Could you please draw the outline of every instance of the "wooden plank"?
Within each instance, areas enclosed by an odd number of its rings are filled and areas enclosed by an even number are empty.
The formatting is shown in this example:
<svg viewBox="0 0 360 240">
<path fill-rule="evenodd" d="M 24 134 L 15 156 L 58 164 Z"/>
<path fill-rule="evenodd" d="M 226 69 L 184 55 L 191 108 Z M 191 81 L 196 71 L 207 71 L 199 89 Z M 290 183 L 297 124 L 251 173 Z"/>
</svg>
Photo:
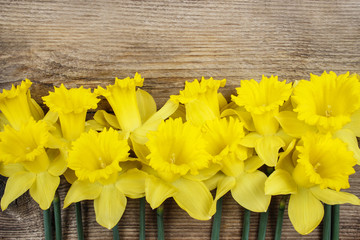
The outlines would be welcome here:
<svg viewBox="0 0 360 240">
<path fill-rule="evenodd" d="M 225 1 L 190 1 L 186 0 L 120 1 L 10 1 L 0 0 L 0 88 L 9 89 L 12 83 L 18 83 L 26 77 L 33 81 L 32 94 L 38 102 L 52 87 L 63 83 L 68 87 L 84 86 L 88 87 L 105 86 L 113 82 L 115 77 L 124 78 L 138 72 L 145 78 L 144 89 L 151 93 L 160 107 L 171 94 L 177 94 L 183 87 L 186 80 L 190 81 L 201 76 L 227 79 L 227 86 L 221 90 L 228 99 L 241 79 L 260 79 L 262 74 L 269 75 L 273 74 L 289 81 L 307 78 L 311 72 L 317 74 L 331 70 L 340 73 L 347 72 L 360 72 L 360 5 L 358 0 L 324 1 Z M 0 237 L 7 239 L 41 239 L 43 235 L 41 212 L 26 193 L 5 211 L 0 213 Z M 165 203 L 166 235 L 167 239 L 209 239 L 211 223 L 191 219 L 170 200 Z M 224 203 L 221 239 L 240 239 L 242 222 L 242 209 L 227 194 Z M 341 208 L 341 239 L 360 239 L 360 211 L 358 207 L 346 205 Z M 119 226 L 121 238 L 128 239 L 138 238 L 138 200 L 129 200 L 128 207 Z M 91 201 L 84 204 L 85 218 L 85 231 L 87 239 L 102 239 L 111 238 L 111 233 L 98 225 L 95 220 Z M 296 233 L 286 217 L 284 224 L 283 239 L 319 239 L 321 235 L 321 226 L 310 235 L 302 236 Z M 65 239 L 75 239 L 74 212 L 70 207 L 64 210 L 63 226 Z M 147 238 L 156 239 L 155 215 L 147 206 Z M 276 211 L 276 202 L 271 207 L 267 239 L 273 239 Z M 360 179 L 358 174 L 351 179 L 353 193 L 360 195 Z M 253 215 L 251 231 L 251 239 L 256 238 L 258 217 Z M 64 198 L 68 185 L 63 180 L 59 194 Z M 103 104 L 99 107 L 109 110 L 108 105 Z"/>
</svg>

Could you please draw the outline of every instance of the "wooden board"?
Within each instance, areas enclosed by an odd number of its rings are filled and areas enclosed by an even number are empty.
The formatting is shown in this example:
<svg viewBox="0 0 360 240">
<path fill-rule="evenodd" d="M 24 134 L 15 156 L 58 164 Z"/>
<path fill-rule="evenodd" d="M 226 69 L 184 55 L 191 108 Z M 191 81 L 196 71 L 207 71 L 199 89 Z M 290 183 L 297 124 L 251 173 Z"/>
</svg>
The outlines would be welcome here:
<svg viewBox="0 0 360 240">
<path fill-rule="evenodd" d="M 324 70 L 342 73 L 347 71 L 360 73 L 360 2 L 356 0 L 328 1 L 205 1 L 178 0 L 156 1 L 58 1 L 0 1 L 0 88 L 10 89 L 12 83 L 18 83 L 26 77 L 33 81 L 32 94 L 40 104 L 43 95 L 62 83 L 67 87 L 83 86 L 88 87 L 104 86 L 113 83 L 115 77 L 124 78 L 138 72 L 145 78 L 144 88 L 154 96 L 159 107 L 173 94 L 177 94 L 184 86 L 184 82 L 203 76 L 218 79 L 227 78 L 227 85 L 222 91 L 228 100 L 241 79 L 261 79 L 261 75 L 276 75 L 289 81 L 308 79 L 309 73 L 321 74 Z M 43 239 L 43 232 L 41 211 L 26 193 L 15 202 L 5 211 L 0 213 L 0 239 Z M 193 220 L 171 200 L 165 203 L 166 239 L 210 239 L 211 221 L 206 222 Z M 224 201 L 221 239 L 240 239 L 243 211 L 228 194 Z M 341 239 L 360 239 L 360 208 L 345 204 L 341 209 Z M 121 239 L 136 239 L 138 235 L 138 200 L 129 200 L 127 210 L 119 225 Z M 86 239 L 110 239 L 112 233 L 96 224 L 91 201 L 83 205 L 85 221 Z M 76 239 L 76 232 L 73 205 L 63 211 L 64 239 Z M 283 239 L 321 239 L 321 225 L 311 235 L 303 236 L 297 234 L 286 217 L 284 224 Z M 156 221 L 154 212 L 147 205 L 147 238 L 156 239 Z M 273 239 L 277 205 L 275 199 L 271 206 L 267 239 Z M 352 192 L 360 196 L 360 177 L 358 173 L 351 178 Z M 258 215 L 254 213 L 251 223 L 251 239 L 256 239 Z M 59 191 L 63 199 L 69 186 L 63 181 Z M 100 108 L 109 109 L 105 103 Z M 3 190 L 4 182 L 2 178 L 1 185 Z"/>
</svg>

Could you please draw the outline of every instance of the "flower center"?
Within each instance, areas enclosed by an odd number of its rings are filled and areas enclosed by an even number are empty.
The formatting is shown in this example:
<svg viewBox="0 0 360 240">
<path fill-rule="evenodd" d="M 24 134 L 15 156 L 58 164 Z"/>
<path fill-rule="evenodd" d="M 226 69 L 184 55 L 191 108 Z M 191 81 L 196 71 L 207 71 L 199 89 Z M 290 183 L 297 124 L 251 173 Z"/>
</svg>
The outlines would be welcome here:
<svg viewBox="0 0 360 240">
<path fill-rule="evenodd" d="M 327 109 L 325 111 L 325 116 L 327 117 L 331 117 L 332 115 L 332 106 L 331 105 L 327 105 Z"/>
</svg>

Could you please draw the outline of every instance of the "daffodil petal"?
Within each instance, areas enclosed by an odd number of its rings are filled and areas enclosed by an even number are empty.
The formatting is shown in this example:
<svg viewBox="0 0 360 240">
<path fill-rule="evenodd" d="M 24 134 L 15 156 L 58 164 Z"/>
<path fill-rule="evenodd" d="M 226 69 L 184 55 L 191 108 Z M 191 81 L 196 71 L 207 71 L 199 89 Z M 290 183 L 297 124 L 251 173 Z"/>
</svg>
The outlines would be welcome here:
<svg viewBox="0 0 360 240">
<path fill-rule="evenodd" d="M 141 118 L 142 122 L 144 122 L 152 115 L 156 112 L 156 104 L 154 98 L 147 92 L 141 89 L 137 89 L 136 94 L 138 105 L 139 111 Z"/>
<path fill-rule="evenodd" d="M 105 126 L 100 124 L 100 123 L 95 120 L 92 119 L 85 122 L 85 130 L 83 131 L 87 132 L 91 129 L 97 131 L 101 131 L 103 130 Z"/>
<path fill-rule="evenodd" d="M 37 174 L 35 183 L 32 185 L 29 191 L 31 196 L 39 205 L 42 210 L 45 210 L 49 208 L 53 200 L 55 193 L 56 190 L 59 185 L 61 179 L 57 176 L 53 176 L 47 172 L 42 172 Z"/>
<path fill-rule="evenodd" d="M 29 107 L 31 114 L 35 120 L 39 120 L 43 118 L 44 118 L 44 113 L 42 109 L 36 101 L 32 98 L 31 99 L 30 91 L 27 92 L 28 100 Z"/>
<path fill-rule="evenodd" d="M 251 115 L 249 112 L 245 111 L 245 108 L 243 111 L 229 108 L 230 109 L 226 109 L 221 113 L 221 117 L 224 117 L 236 115 L 244 124 L 244 126 L 247 130 L 252 131 L 256 131 L 255 128 Z"/>
<path fill-rule="evenodd" d="M 360 109 L 356 111 L 351 115 L 351 121 L 343 127 L 349 129 L 357 136 L 360 137 Z"/>
<path fill-rule="evenodd" d="M 78 181 L 74 181 L 69 190 L 65 198 L 64 203 L 64 208 L 68 207 L 71 203 L 83 201 L 81 200 L 89 200 L 96 199 L 100 194 L 102 190 L 102 185 L 97 182 L 93 183 L 91 183 L 87 181 L 82 181 L 76 180 Z"/>
<path fill-rule="evenodd" d="M 152 209 L 154 209 L 160 206 L 167 198 L 172 197 L 177 190 L 177 189 L 163 180 L 154 176 L 148 175 L 147 179 L 145 181 L 145 188 L 146 200 L 150 205 Z"/>
<path fill-rule="evenodd" d="M 48 169 L 48 172 L 54 176 L 59 176 L 65 172 L 67 168 L 67 160 L 66 162 L 67 155 L 65 152 L 61 151 L 55 156 L 51 156 L 49 153 L 50 150 L 48 150 L 47 154 L 51 160 L 50 165 Z"/>
<path fill-rule="evenodd" d="M 354 157 L 357 161 L 357 164 L 360 165 L 360 150 L 358 146 L 358 142 L 356 137 L 354 133 L 349 129 L 342 129 L 336 132 L 335 132 L 333 136 L 338 138 L 347 144 L 347 146 L 348 150 L 353 152 L 354 153 Z"/>
<path fill-rule="evenodd" d="M 288 212 L 290 220 L 293 226 L 297 232 L 303 235 L 307 234 L 313 231 L 320 223 L 322 219 L 324 214 L 324 210 L 323 206 L 319 200 L 307 189 L 299 188 L 297 193 L 290 196 L 288 208 Z"/>
<path fill-rule="evenodd" d="M 132 145 L 132 148 L 136 155 L 142 163 L 148 164 L 149 163 L 149 159 L 146 158 L 150 152 L 148 148 L 145 144 L 141 144 L 133 140 L 132 134 L 130 137 Z"/>
<path fill-rule="evenodd" d="M 117 224 L 122 216 L 126 206 L 127 200 L 124 194 L 120 191 L 113 185 L 107 185 L 103 187 L 100 196 L 94 200 L 94 206 L 96 217 L 96 221 L 102 226 L 111 229 Z"/>
<path fill-rule="evenodd" d="M 256 171 L 257 169 L 261 167 L 264 163 L 259 157 L 255 155 L 255 156 L 250 157 L 249 159 L 245 160 L 244 165 L 245 163 L 245 171 L 249 173 Z"/>
<path fill-rule="evenodd" d="M 210 211 L 210 215 L 214 215 L 216 211 L 216 209 L 217 201 L 228 192 L 233 188 L 236 183 L 236 181 L 234 177 L 223 175 L 223 177 L 218 181 L 217 186 L 216 195 Z"/>
<path fill-rule="evenodd" d="M 181 208 L 187 212 L 191 217 L 200 220 L 208 220 L 212 217 L 211 211 L 211 207 L 213 203 L 213 199 L 210 192 L 203 182 L 198 181 L 194 181 L 183 178 L 179 178 L 179 179 L 172 183 L 178 190 L 173 197 L 176 202 L 179 206 Z"/>
<path fill-rule="evenodd" d="M 278 158 L 279 149 L 285 145 L 284 141 L 279 137 L 277 136 L 264 136 L 258 140 L 256 146 L 255 145 L 255 150 L 260 158 L 261 159 L 262 159 L 267 166 L 275 166 L 277 162 Z"/>
<path fill-rule="evenodd" d="M 140 198 L 144 196 L 145 196 L 145 180 L 147 176 L 148 175 L 144 172 L 140 170 L 136 169 L 130 169 L 125 173 L 120 175 L 116 183 L 116 187 L 128 197 L 133 198 Z"/>
<path fill-rule="evenodd" d="M 103 110 L 99 110 L 95 113 L 94 118 L 94 119 L 102 125 L 112 127 L 116 129 L 120 129 L 120 126 L 118 121 L 115 115 L 107 113 L 107 112 Z"/>
<path fill-rule="evenodd" d="M 4 194 L 1 200 L 1 208 L 3 211 L 7 208 L 9 204 L 20 196 L 24 193 L 31 187 L 34 182 L 36 178 L 36 174 L 29 172 L 25 171 L 21 171 L 14 174 L 8 178 L 5 189 Z"/>
<path fill-rule="evenodd" d="M 0 175 L 7 177 L 9 177 L 13 175 L 18 172 L 25 171 L 25 169 L 22 165 L 21 163 L 7 164 L 0 163 Z"/>
<path fill-rule="evenodd" d="M 231 193 L 234 199 L 242 206 L 251 211 L 256 212 L 265 212 L 270 204 L 271 196 L 265 194 L 264 188 L 265 186 L 265 182 L 267 178 L 265 174 L 259 171 L 256 171 L 252 173 L 244 173 L 237 177 L 235 186 L 232 188 Z"/>
<path fill-rule="evenodd" d="M 258 140 L 262 138 L 262 137 L 263 136 L 255 132 L 252 132 L 248 134 L 240 141 L 240 144 L 246 147 L 252 148 L 256 146 L 258 141 L 260 141 Z"/>
<path fill-rule="evenodd" d="M 284 112 L 279 112 L 275 117 L 279 122 L 283 130 L 289 135 L 293 137 L 299 138 L 303 135 L 308 131 L 314 131 L 315 127 L 309 125 L 302 121 L 297 118 L 297 113 L 290 111 L 282 111 Z"/>
<path fill-rule="evenodd" d="M 155 131 L 158 127 L 159 124 L 165 119 L 175 112 L 178 107 L 179 103 L 177 101 L 169 100 L 168 100 L 160 110 L 159 110 L 150 117 L 143 125 L 136 129 L 135 130 L 132 134 L 132 140 L 140 144 L 145 144 L 148 140 L 147 135 L 149 131 Z"/>
<path fill-rule="evenodd" d="M 292 194 L 297 192 L 297 186 L 295 182 L 291 176 L 289 172 L 286 171 L 281 169 L 277 169 L 269 176 L 265 182 L 265 194 L 270 195 L 271 195 Z"/>
<path fill-rule="evenodd" d="M 53 124 L 58 121 L 59 116 L 57 112 L 54 112 L 49 110 L 46 114 L 43 119 L 43 121 L 45 121 L 51 124 Z"/>
<path fill-rule="evenodd" d="M 316 186 L 312 188 L 311 187 L 311 191 L 314 196 L 321 201 L 327 204 L 333 205 L 336 204 L 340 204 L 349 203 L 355 205 L 360 205 L 360 201 L 358 197 L 350 193 L 344 192 L 338 192 L 334 190 L 330 189 L 321 189 L 320 187 Z"/>
</svg>

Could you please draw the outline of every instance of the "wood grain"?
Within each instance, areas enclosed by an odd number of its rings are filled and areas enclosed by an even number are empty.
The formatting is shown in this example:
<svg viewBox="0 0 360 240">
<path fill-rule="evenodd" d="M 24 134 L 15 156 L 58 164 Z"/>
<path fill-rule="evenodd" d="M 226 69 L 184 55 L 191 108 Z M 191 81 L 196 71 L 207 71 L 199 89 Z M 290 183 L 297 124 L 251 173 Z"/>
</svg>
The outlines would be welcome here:
<svg viewBox="0 0 360 240">
<path fill-rule="evenodd" d="M 360 4 L 358 0 L 324 1 L 277 0 L 269 1 L 209 1 L 203 0 L 104 1 L 8 1 L 0 0 L 0 88 L 8 88 L 27 77 L 34 82 L 31 91 L 36 100 L 41 104 L 41 96 L 47 95 L 49 90 L 63 83 L 68 87 L 84 86 L 88 87 L 105 86 L 113 82 L 115 77 L 124 78 L 138 72 L 145 78 L 144 89 L 151 93 L 160 107 L 171 94 L 176 94 L 183 88 L 184 82 L 203 77 L 227 78 L 227 86 L 221 90 L 228 99 L 241 79 L 261 79 L 261 75 L 276 75 L 289 81 L 308 79 L 309 73 L 321 74 L 324 70 L 340 73 L 349 72 L 360 72 Z M 43 239 L 42 213 L 27 193 L 15 202 L 5 211 L 0 213 L 0 239 Z M 211 222 L 194 221 L 170 199 L 165 203 L 166 239 L 210 239 Z M 242 223 L 242 210 L 228 194 L 224 200 L 221 239 L 240 239 Z M 360 239 L 360 207 L 345 205 L 341 207 L 341 239 Z M 122 239 L 136 239 L 138 235 L 138 200 L 129 200 L 127 209 L 119 225 Z M 83 205 L 85 216 L 85 233 L 87 239 L 111 239 L 111 233 L 98 225 L 95 220 L 91 201 Z M 76 239 L 76 232 L 73 205 L 63 211 L 64 239 Z M 311 235 L 299 236 L 286 218 L 284 224 L 283 239 L 321 239 L 321 225 Z M 156 239 L 156 221 L 154 212 L 147 205 L 147 239 Z M 273 239 L 277 204 L 278 198 L 271 204 L 267 239 Z M 351 179 L 353 193 L 360 195 L 360 177 L 358 173 Z M 256 238 L 258 215 L 253 214 L 250 239 Z M 60 190 L 60 194 L 63 199 L 69 186 L 63 181 Z M 109 109 L 108 105 L 102 104 L 100 108 Z M 5 181 L 1 178 L 2 187 Z"/>
</svg>

